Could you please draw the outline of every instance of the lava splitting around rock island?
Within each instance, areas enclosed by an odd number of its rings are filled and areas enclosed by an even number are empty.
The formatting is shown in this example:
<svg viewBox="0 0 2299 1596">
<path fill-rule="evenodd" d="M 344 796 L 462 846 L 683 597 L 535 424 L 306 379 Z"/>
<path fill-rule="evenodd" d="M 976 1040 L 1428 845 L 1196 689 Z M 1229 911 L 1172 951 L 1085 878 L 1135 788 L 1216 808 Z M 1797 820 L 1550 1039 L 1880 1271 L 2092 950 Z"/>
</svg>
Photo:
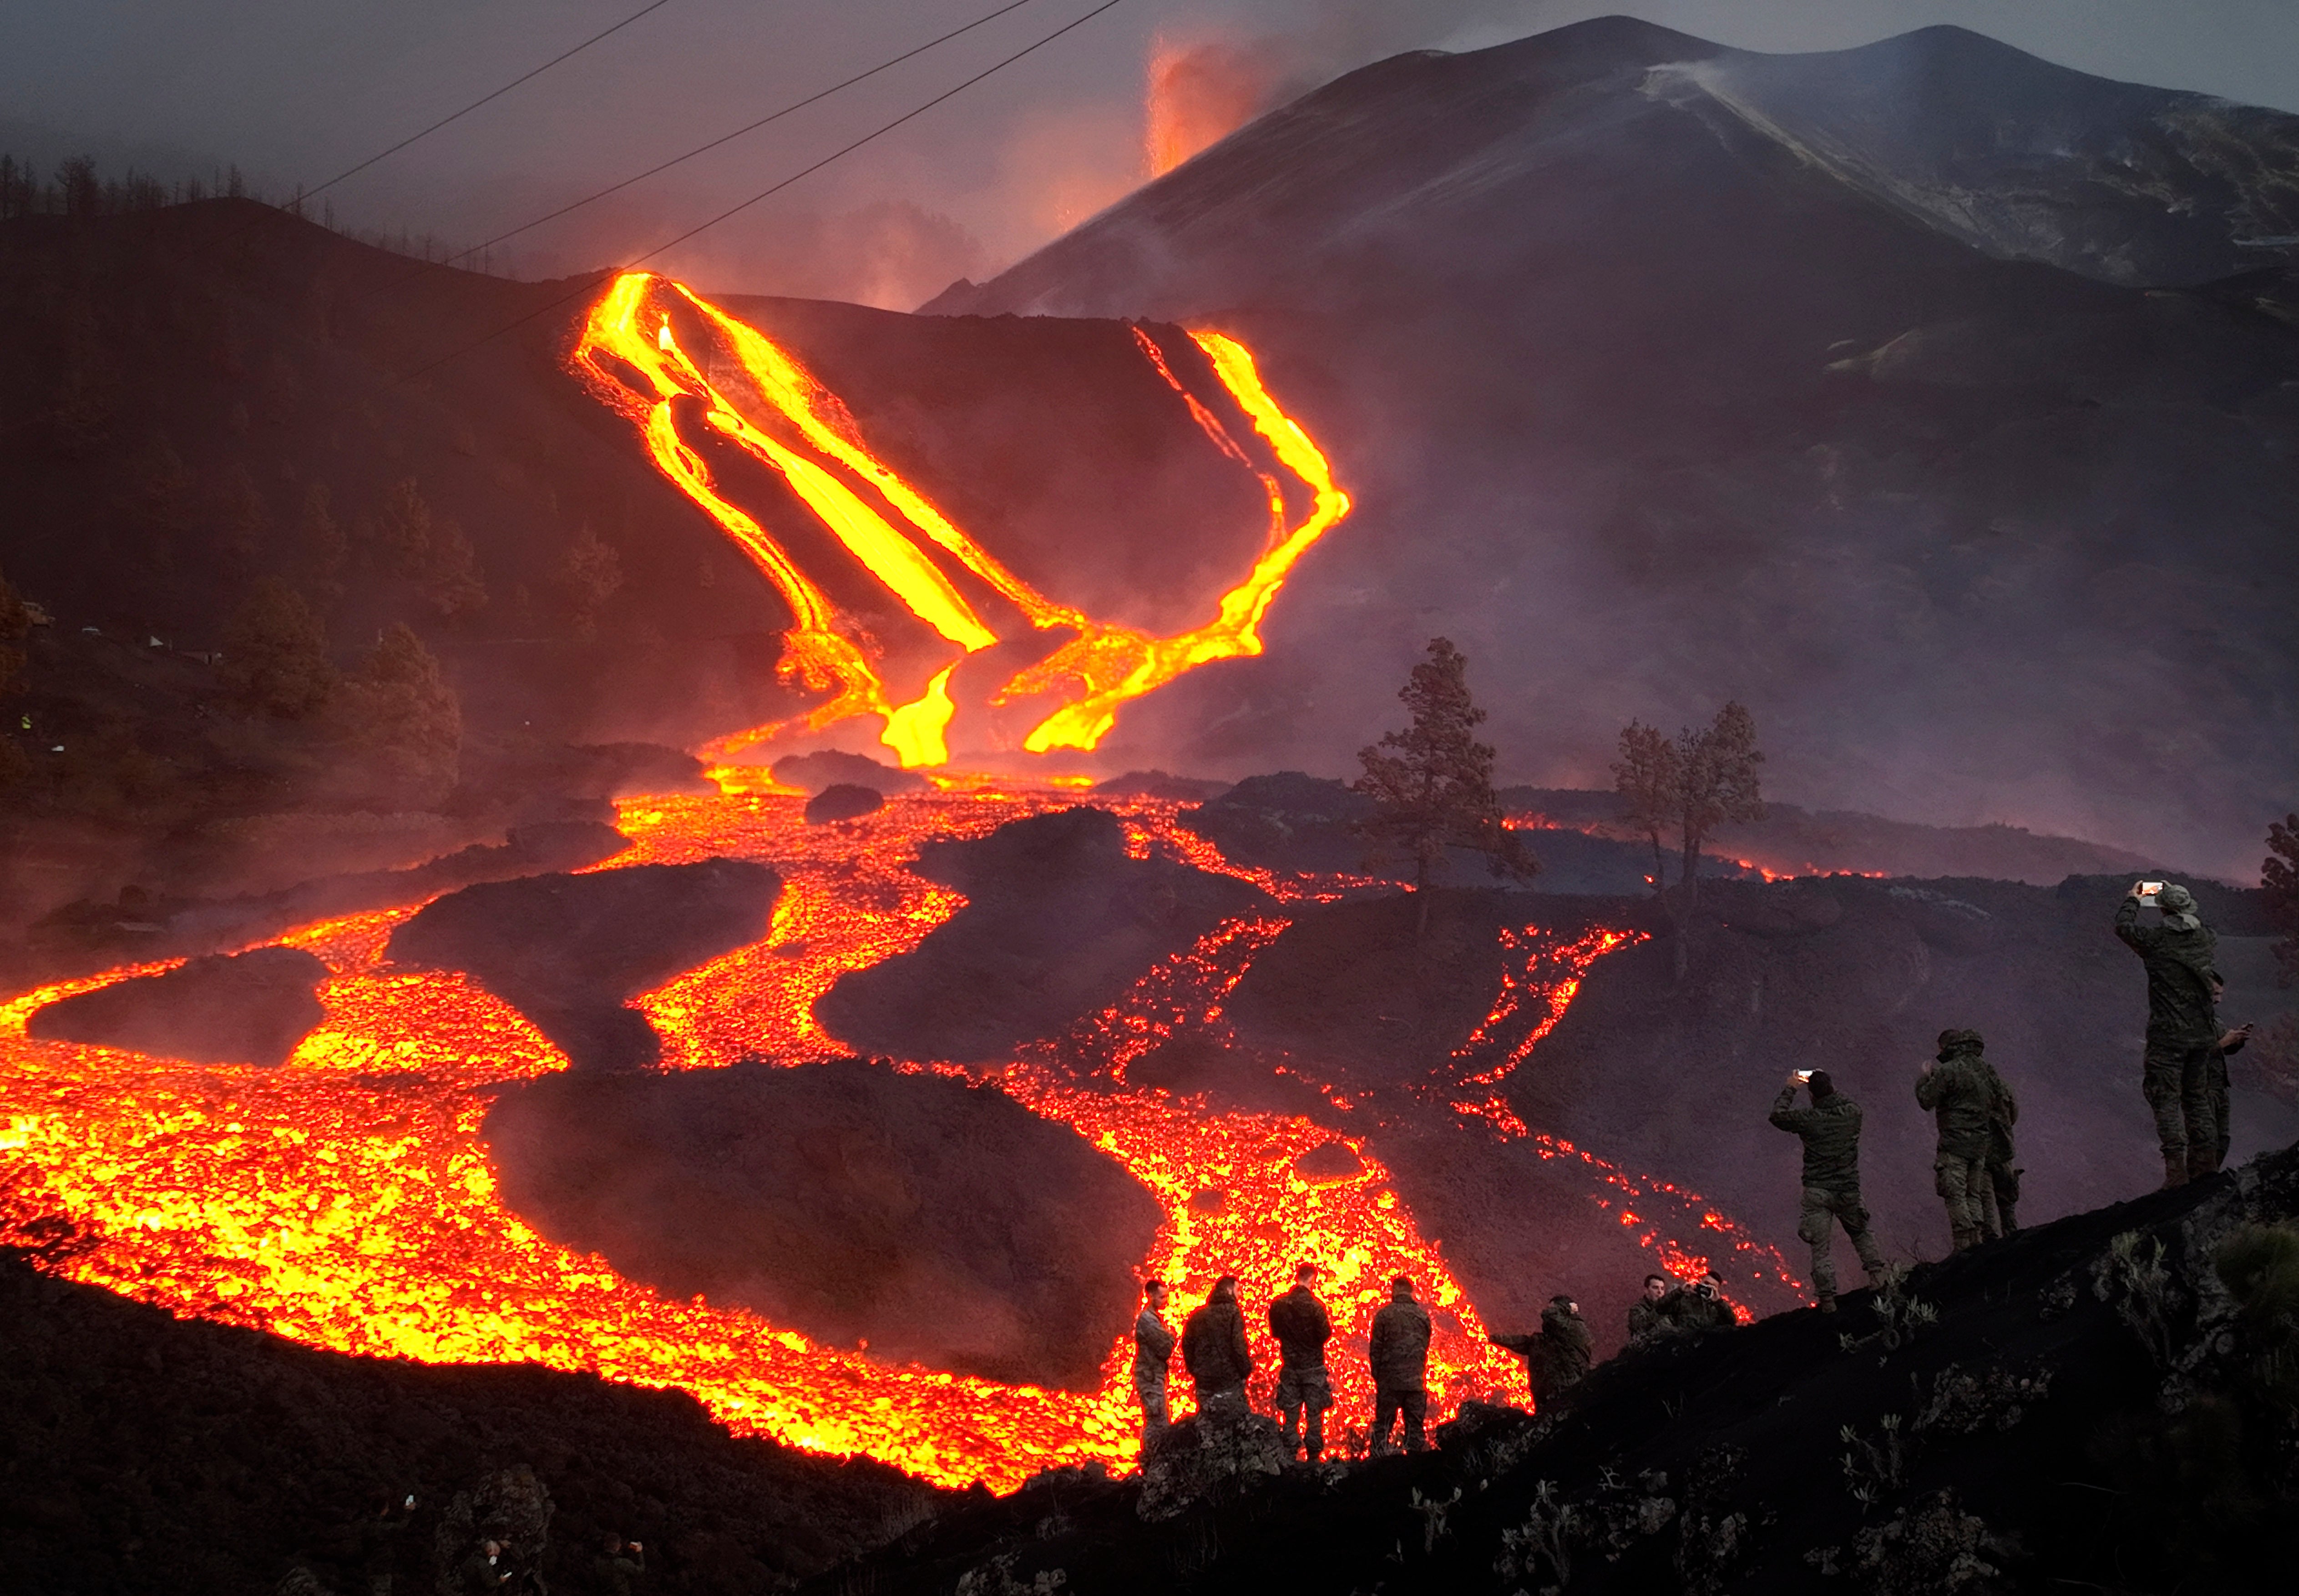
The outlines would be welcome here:
<svg viewBox="0 0 2299 1596">
<path fill-rule="evenodd" d="M 436 1362 L 527 1361 L 692 1392 L 730 1427 L 829 1453 L 870 1453 L 931 1481 L 1009 1487 L 1049 1466 L 1130 1466 L 1139 1450 L 1121 1323 L 1085 1391 L 1009 1383 L 884 1360 L 705 1297 L 679 1301 L 548 1235 L 508 1204 L 481 1129 L 501 1093 L 569 1063 L 532 1021 L 460 971 L 402 969 L 383 955 L 413 907 L 322 921 L 280 940 L 324 962 L 323 1019 L 279 1068 L 206 1066 L 27 1034 L 29 1018 L 47 1005 L 165 969 L 143 965 L 29 991 L 0 1009 L 4 1144 L 23 1172 L 6 1195 L 0 1240 L 38 1246 L 50 1269 L 179 1313 L 248 1325 L 323 1348 Z M 1125 1082 L 1125 1065 L 1183 1028 L 1218 1024 L 1224 997 L 1287 921 L 1266 914 L 1221 925 L 1144 974 L 1132 992 L 1060 1044 L 1075 1069 L 1039 1046 L 997 1064 L 879 1063 L 974 1081 L 1082 1137 L 1146 1190 L 1163 1216 L 1139 1273 L 1174 1279 L 1187 1306 L 1231 1272 L 1256 1299 L 1275 1294 L 1305 1258 L 1324 1268 L 1339 1338 L 1335 1425 L 1364 1426 L 1372 1408 L 1361 1344 L 1392 1274 L 1415 1276 L 1438 1319 L 1431 1361 L 1432 1409 L 1448 1413 L 1470 1397 L 1526 1401 L 1522 1366 L 1490 1343 L 1477 1311 L 1351 1118 L 1373 1130 L 1371 1107 L 1325 1116 L 1236 1110 Z M 632 999 L 662 1040 L 661 1070 L 714 1071 L 750 1057 L 800 1067 L 850 1053 L 815 1017 L 815 1004 L 840 977 L 907 953 L 962 906 L 962 895 L 908 868 L 925 839 L 982 837 L 1009 821 L 1060 808 L 1058 793 L 985 789 L 903 797 L 841 826 L 807 825 L 799 797 L 687 795 L 624 800 L 618 822 L 632 847 L 600 871 L 732 859 L 769 862 L 784 882 L 767 934 Z M 1480 1089 L 1564 1010 L 1579 969 L 1607 950 L 1603 939 L 1548 949 L 1528 927 L 1524 964 L 1443 1095 Z M 1218 855 L 1176 826 L 1174 800 L 1116 801 L 1131 853 L 1224 868 Z M 1729 1248 L 1738 1232 L 1691 1202 L 1647 1243 L 1680 1274 L 1705 1268 L 1701 1229 Z M 1586 1193 L 1600 1203 L 1664 1191 L 1556 1142 L 1541 1153 L 1587 1170 Z M 1344 884 L 1253 872 L 1282 908 L 1347 890 Z"/>
</svg>

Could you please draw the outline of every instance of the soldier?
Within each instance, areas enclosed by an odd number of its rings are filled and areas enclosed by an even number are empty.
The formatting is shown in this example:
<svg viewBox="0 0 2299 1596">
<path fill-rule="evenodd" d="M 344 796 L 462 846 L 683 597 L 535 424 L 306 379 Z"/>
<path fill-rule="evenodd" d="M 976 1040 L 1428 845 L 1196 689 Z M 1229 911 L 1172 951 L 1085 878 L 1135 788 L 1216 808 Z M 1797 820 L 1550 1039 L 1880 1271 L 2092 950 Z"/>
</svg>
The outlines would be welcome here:
<svg viewBox="0 0 2299 1596">
<path fill-rule="evenodd" d="M 1151 1280 L 1144 1287 L 1145 1303 L 1137 1318 L 1134 1328 L 1136 1346 L 1133 1369 L 1134 1385 L 1142 1417 L 1144 1451 L 1168 1428 L 1167 1382 L 1170 1360 L 1178 1339 L 1161 1317 L 1169 1293 L 1166 1281 Z"/>
<path fill-rule="evenodd" d="M 1697 1336 L 1712 1330 L 1727 1330 L 1738 1327 L 1739 1321 L 1723 1295 L 1722 1279 L 1711 1271 L 1688 1289 L 1681 1288 L 1672 1293 L 1663 1304 L 1664 1310 L 1677 1332 Z"/>
<path fill-rule="evenodd" d="M 1184 1362 L 1195 1387 L 1199 1413 L 1241 1415 L 1247 1410 L 1244 1385 L 1253 1369 L 1234 1276 L 1224 1276 L 1216 1282 L 1208 1301 L 1187 1317 L 1180 1342 Z"/>
<path fill-rule="evenodd" d="M 1521 1353 L 1526 1360 L 1528 1377 L 1536 1407 L 1546 1405 L 1579 1383 L 1592 1364 L 1593 1334 L 1579 1312 L 1577 1302 L 1564 1294 L 1555 1294 L 1542 1312 L 1542 1329 L 1536 1334 L 1491 1337 L 1492 1344 Z"/>
<path fill-rule="evenodd" d="M 1281 1368 L 1275 1398 L 1289 1456 L 1299 1447 L 1311 1464 L 1321 1460 L 1324 1440 L 1323 1418 L 1333 1402 L 1325 1360 L 1325 1346 L 1332 1335 L 1330 1317 L 1312 1289 L 1318 1271 L 1314 1264 L 1303 1263 L 1297 1268 L 1293 1289 L 1274 1300 L 1268 1311 L 1268 1323 L 1281 1350 Z"/>
<path fill-rule="evenodd" d="M 632 1596 L 635 1580 L 646 1571 L 643 1543 L 635 1540 L 627 1542 L 616 1534 L 604 1535 L 600 1554 L 593 1561 L 593 1589 L 605 1596 Z"/>
<path fill-rule="evenodd" d="M 1991 1089 L 1988 1166 L 1989 1179 L 1988 1204 L 1982 1217 L 1990 1237 L 1999 1238 L 2016 1232 L 2016 1207 L 2020 1194 L 2020 1177 L 2025 1170 L 2014 1166 L 2015 1152 L 2013 1130 L 2018 1116 L 2017 1099 L 2008 1085 L 1984 1058 L 1974 1061 L 1986 1071 Z"/>
<path fill-rule="evenodd" d="M 2193 893 L 2177 883 L 2162 885 L 2153 902 L 2163 914 L 2161 925 L 2141 925 L 2137 917 L 2147 898 L 2142 889 L 2155 883 L 2135 882 L 2115 914 L 2114 933 L 2143 959 L 2149 1006 L 2143 1067 L 2143 1092 L 2157 1127 L 2167 1190 L 2213 1168 L 2220 1138 L 2211 1087 L 2211 1052 L 2219 1039 L 2213 975 L 2215 937 L 2195 914 Z"/>
<path fill-rule="evenodd" d="M 1856 1103 L 1834 1088 L 1831 1077 L 1825 1070 L 1792 1072 L 1772 1104 L 1769 1122 L 1781 1129 L 1799 1136 L 1803 1145 L 1802 1203 L 1797 1235 L 1812 1248 L 1812 1278 L 1818 1308 L 1824 1312 L 1835 1311 L 1836 1281 L 1832 1253 L 1833 1231 L 1839 1223 L 1851 1240 L 1872 1287 L 1880 1283 L 1886 1261 L 1868 1228 L 1868 1216 L 1862 1200 L 1858 1164 L 1858 1142 L 1863 1115 Z M 1807 1087 L 1811 1100 L 1809 1107 L 1794 1106 L 1798 1086 Z"/>
<path fill-rule="evenodd" d="M 1672 1327 L 1661 1309 L 1673 1285 L 1668 1276 L 1650 1273 L 1645 1278 L 1641 1295 L 1628 1309 L 1628 1327 L 1630 1345 L 1640 1345 L 1666 1335 Z"/>
<path fill-rule="evenodd" d="M 1393 1420 L 1402 1414 L 1404 1449 L 1411 1452 L 1423 1450 L 1426 1408 L 1425 1366 L 1432 1324 L 1426 1311 L 1415 1298 L 1412 1278 L 1402 1274 L 1391 1279 L 1392 1301 L 1376 1312 L 1370 1335 L 1369 1360 L 1377 1393 L 1371 1451 L 1379 1456 L 1395 1450 L 1388 1441 Z"/>
<path fill-rule="evenodd" d="M 1919 1106 L 1936 1114 L 1938 1131 L 1935 1162 L 1936 1190 L 1946 1203 L 1955 1252 L 1977 1246 L 1988 1236 L 1986 1212 L 1993 1202 L 1988 1167 L 1991 1116 L 1995 1106 L 1994 1072 L 1984 1066 L 1981 1035 L 1971 1030 L 1950 1029 L 1940 1033 L 1937 1059 L 1924 1063 L 1914 1091 Z"/>
</svg>

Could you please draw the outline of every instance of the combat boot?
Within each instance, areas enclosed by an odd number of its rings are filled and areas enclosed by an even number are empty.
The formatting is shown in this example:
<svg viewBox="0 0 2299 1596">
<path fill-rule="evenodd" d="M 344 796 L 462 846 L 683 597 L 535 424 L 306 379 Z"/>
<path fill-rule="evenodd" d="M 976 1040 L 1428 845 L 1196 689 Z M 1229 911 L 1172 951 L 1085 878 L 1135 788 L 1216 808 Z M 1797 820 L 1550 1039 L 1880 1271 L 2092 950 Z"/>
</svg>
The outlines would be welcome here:
<svg viewBox="0 0 2299 1596">
<path fill-rule="evenodd" d="M 2161 1189 L 2167 1190 L 2181 1187 L 2187 1183 L 2189 1177 L 2184 1150 L 2177 1154 L 2166 1153 L 2164 1156 L 2165 1175 Z"/>
<path fill-rule="evenodd" d="M 1825 1314 L 1833 1314 L 1838 1311 L 1836 1298 L 1832 1295 L 1825 1295 L 1818 1298 L 1816 1303 L 1817 1310 Z"/>
</svg>

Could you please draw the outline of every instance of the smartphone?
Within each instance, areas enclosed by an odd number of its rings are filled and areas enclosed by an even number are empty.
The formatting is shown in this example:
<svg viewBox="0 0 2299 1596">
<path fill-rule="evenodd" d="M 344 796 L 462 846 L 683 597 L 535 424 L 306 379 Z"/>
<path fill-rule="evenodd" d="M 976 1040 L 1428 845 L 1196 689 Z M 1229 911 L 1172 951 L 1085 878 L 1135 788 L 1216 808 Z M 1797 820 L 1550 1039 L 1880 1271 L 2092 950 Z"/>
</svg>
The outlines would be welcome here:
<svg viewBox="0 0 2299 1596">
<path fill-rule="evenodd" d="M 1794 1072 L 1795 1078 L 1799 1084 L 1808 1084 L 1814 1071 L 1798 1071 Z"/>
<path fill-rule="evenodd" d="M 2140 896 L 2143 901 L 2154 899 L 2162 891 L 2166 883 L 2162 881 L 2142 881 L 2140 885 Z"/>
</svg>

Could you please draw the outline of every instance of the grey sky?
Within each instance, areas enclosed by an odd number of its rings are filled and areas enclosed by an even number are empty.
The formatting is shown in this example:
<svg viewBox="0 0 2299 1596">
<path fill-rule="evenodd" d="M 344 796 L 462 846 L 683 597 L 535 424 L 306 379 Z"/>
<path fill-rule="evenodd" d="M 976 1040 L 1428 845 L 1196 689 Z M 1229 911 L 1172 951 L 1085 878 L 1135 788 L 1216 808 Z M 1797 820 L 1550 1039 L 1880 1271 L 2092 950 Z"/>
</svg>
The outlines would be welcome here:
<svg viewBox="0 0 2299 1596">
<path fill-rule="evenodd" d="M 713 288 L 829 294 L 907 304 L 958 274 L 992 271 L 1119 196 L 1145 176 L 1145 86 L 1153 57 L 1209 44 L 1237 54 L 1286 87 L 1299 87 L 1405 48 L 1481 45 L 1585 16 L 1623 11 L 1728 44 L 1766 50 L 1836 49 L 1939 21 L 1958 22 L 2082 70 L 2299 110 L 2299 6 L 2284 0 L 1664 0 L 1608 4 L 1562 0 L 1126 0 L 1118 9 L 687 248 L 667 263 Z M 0 7 L 0 145 L 47 161 L 73 148 L 162 168 L 235 160 L 274 191 L 321 180 L 637 8 L 639 0 L 216 0 L 195 7 L 157 0 L 19 0 Z M 644 167 L 992 8 L 996 0 L 845 0 L 811 4 L 676 0 L 613 38 L 343 186 L 333 197 L 345 219 L 473 241 Z M 858 88 L 520 242 L 527 274 L 605 263 L 677 232 L 947 87 L 1097 2 L 1034 0 L 1015 13 Z"/>
</svg>

